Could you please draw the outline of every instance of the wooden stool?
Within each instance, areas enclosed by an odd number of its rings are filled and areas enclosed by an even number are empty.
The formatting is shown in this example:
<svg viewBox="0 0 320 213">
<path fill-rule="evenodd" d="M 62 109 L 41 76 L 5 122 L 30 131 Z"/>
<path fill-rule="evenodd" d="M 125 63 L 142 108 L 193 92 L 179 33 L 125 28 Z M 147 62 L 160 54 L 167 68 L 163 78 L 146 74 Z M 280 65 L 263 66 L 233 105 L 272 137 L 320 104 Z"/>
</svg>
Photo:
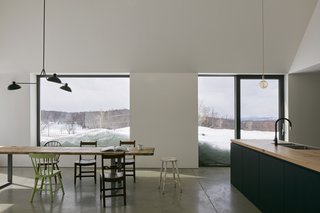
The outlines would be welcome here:
<svg viewBox="0 0 320 213">
<path fill-rule="evenodd" d="M 167 169 L 167 165 L 168 163 L 172 163 L 172 167 L 173 183 L 175 184 L 175 188 L 177 183 L 178 183 L 180 191 L 181 193 L 182 191 L 180 180 L 179 172 L 177 164 L 177 160 L 176 157 L 162 157 L 161 160 L 162 164 L 160 172 L 160 180 L 159 189 L 162 189 L 162 193 L 164 194 L 165 187 L 166 181 Z M 164 175 L 161 174 L 164 172 Z M 177 179 L 176 177 L 177 174 Z"/>
</svg>

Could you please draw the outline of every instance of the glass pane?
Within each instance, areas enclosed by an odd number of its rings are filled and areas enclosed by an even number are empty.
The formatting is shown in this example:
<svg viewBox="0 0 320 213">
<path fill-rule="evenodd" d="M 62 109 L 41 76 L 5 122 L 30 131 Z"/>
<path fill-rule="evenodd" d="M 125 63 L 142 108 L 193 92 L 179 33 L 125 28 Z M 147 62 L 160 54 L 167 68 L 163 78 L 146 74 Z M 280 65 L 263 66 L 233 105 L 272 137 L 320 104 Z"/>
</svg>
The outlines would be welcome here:
<svg viewBox="0 0 320 213">
<path fill-rule="evenodd" d="M 234 77 L 203 76 L 198 78 L 198 122 L 199 156 L 199 166 L 225 165 L 230 165 L 230 139 L 234 138 Z"/>
<path fill-rule="evenodd" d="M 72 93 L 59 89 L 60 85 L 55 83 L 49 82 L 44 78 L 40 78 L 40 111 L 41 115 L 40 122 L 40 141 L 41 145 L 50 140 L 57 140 L 65 146 L 79 146 L 80 140 L 97 140 L 99 146 L 118 145 L 119 140 L 129 139 L 129 134 L 130 130 L 129 123 L 129 78 L 121 77 L 69 77 L 60 79 L 64 82 L 68 82 L 72 90 Z"/>
<path fill-rule="evenodd" d="M 268 80 L 268 87 L 265 89 L 261 89 L 259 86 L 260 79 L 242 79 L 241 82 L 241 139 L 274 139 L 274 123 L 278 117 L 279 113 L 279 84 L 277 79 Z"/>
</svg>

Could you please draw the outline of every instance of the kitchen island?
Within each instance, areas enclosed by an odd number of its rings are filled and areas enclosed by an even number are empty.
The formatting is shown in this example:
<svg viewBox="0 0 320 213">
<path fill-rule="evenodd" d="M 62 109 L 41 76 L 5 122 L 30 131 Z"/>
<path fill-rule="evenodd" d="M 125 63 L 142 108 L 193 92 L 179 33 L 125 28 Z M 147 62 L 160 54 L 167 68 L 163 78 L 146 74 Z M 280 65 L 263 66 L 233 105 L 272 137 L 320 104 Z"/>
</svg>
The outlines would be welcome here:
<svg viewBox="0 0 320 213">
<path fill-rule="evenodd" d="M 320 149 L 295 149 L 281 145 L 275 146 L 272 140 L 240 140 L 234 139 L 231 144 L 231 183 L 240 191 L 263 212 L 320 212 Z M 279 140 L 281 144 L 287 144 Z"/>
</svg>

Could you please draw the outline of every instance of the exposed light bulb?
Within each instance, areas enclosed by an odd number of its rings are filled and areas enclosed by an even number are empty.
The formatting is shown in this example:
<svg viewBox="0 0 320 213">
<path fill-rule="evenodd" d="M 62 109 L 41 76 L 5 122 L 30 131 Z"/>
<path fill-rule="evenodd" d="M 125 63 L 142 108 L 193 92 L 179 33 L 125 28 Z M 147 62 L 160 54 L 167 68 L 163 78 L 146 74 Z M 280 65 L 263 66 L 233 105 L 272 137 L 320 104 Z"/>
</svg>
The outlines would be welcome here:
<svg viewBox="0 0 320 213">
<path fill-rule="evenodd" d="M 259 83 L 260 88 L 264 89 L 268 87 L 268 83 L 263 77 L 262 79 Z"/>
</svg>

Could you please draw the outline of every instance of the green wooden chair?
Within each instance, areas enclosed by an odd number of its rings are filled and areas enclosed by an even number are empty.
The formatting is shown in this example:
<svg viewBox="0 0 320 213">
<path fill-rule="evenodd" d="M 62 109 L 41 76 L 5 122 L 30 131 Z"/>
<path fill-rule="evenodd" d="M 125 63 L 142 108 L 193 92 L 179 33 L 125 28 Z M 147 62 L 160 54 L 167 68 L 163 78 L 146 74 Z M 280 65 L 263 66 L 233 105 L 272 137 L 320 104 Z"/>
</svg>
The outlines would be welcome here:
<svg viewBox="0 0 320 213">
<path fill-rule="evenodd" d="M 33 153 L 29 155 L 32 161 L 32 163 L 35 175 L 35 180 L 34 187 L 32 195 L 30 202 L 33 202 L 34 194 L 35 196 L 36 191 L 50 191 L 51 202 L 53 202 L 53 193 L 59 189 L 60 187 L 64 195 L 64 190 L 62 181 L 61 177 L 61 171 L 56 169 L 55 170 L 54 163 L 56 158 L 56 154 L 39 154 Z M 54 183 L 55 187 L 55 190 L 53 190 L 53 185 L 52 178 L 57 178 L 59 181 L 59 183 Z M 48 181 L 49 187 L 49 189 L 45 188 L 44 187 L 45 181 Z M 39 188 L 38 185 L 39 179 L 41 182 Z"/>
</svg>

